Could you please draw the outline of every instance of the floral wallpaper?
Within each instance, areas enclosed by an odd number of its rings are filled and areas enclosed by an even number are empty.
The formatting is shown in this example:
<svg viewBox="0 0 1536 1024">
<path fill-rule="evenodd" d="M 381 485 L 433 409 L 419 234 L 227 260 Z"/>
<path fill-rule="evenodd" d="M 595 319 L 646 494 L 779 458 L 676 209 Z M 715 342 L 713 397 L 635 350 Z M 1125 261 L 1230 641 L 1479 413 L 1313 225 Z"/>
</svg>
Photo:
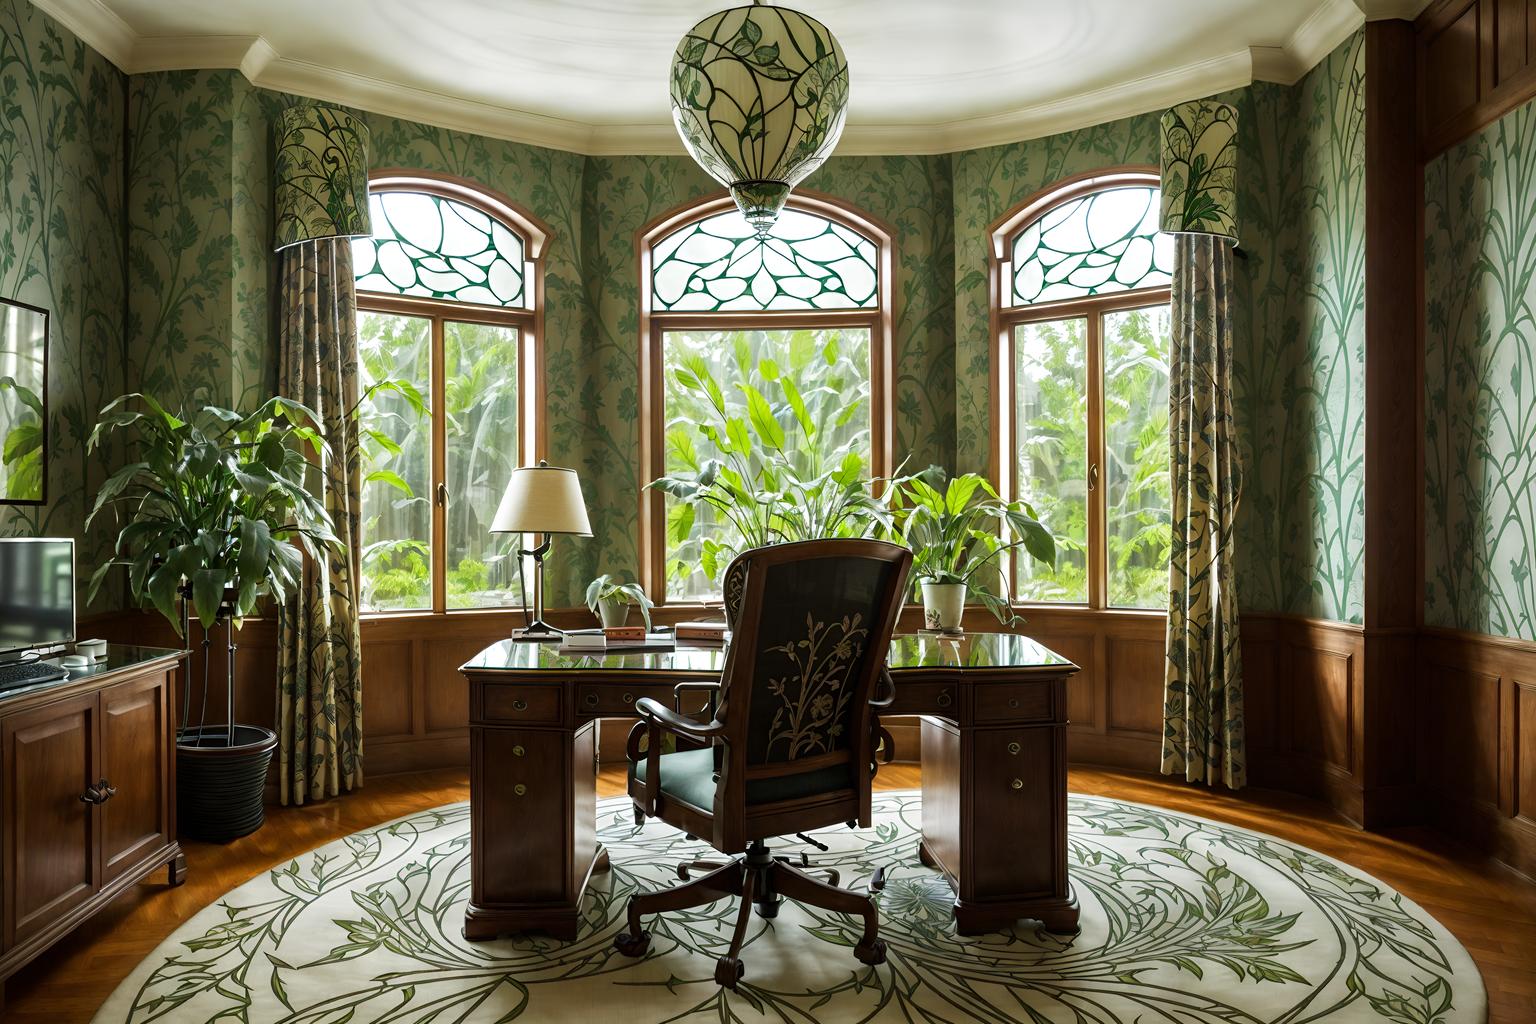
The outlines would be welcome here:
<svg viewBox="0 0 1536 1024">
<path fill-rule="evenodd" d="M 1527 104 L 1431 161 L 1425 169 L 1424 261 L 1425 321 L 1425 623 L 1527 640 L 1536 635 L 1536 581 L 1532 575 L 1532 552 L 1536 550 L 1536 328 L 1530 313 L 1536 298 L 1536 104 Z"/>
<path fill-rule="evenodd" d="M 99 526 L 88 536 L 83 531 L 88 499 L 118 460 L 112 449 L 88 455 L 85 446 L 100 407 L 124 389 L 122 264 L 124 153 L 122 126 L 127 81 L 116 68 L 25 0 L 0 0 L 0 198 L 0 295 L 49 309 L 48 504 L 41 506 L 0 506 L 0 536 L 73 536 L 79 540 L 79 564 L 90 566 L 105 557 L 112 543 L 111 531 Z M 112 595 L 105 591 L 97 609 L 112 606 Z"/>
<path fill-rule="evenodd" d="M 1357 622 L 1362 620 L 1364 413 L 1364 34 L 1357 33 L 1293 87 L 1255 83 L 1241 101 L 1239 169 L 1240 257 L 1237 261 L 1237 349 L 1234 354 L 1234 397 L 1246 481 L 1239 509 L 1239 595 L 1243 608 Z"/>
</svg>

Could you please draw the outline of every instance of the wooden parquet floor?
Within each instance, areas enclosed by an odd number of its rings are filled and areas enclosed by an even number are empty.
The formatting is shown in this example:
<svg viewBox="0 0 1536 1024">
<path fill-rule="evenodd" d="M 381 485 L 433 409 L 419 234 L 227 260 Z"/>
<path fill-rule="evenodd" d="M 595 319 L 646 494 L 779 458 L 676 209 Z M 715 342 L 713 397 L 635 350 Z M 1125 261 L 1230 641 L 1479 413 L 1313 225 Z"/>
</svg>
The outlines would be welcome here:
<svg viewBox="0 0 1536 1024">
<path fill-rule="evenodd" d="M 1465 945 L 1480 968 L 1489 992 L 1490 1021 L 1496 1024 L 1536 1023 L 1536 885 L 1495 863 L 1467 852 L 1451 839 L 1431 830 L 1411 829 L 1379 834 L 1358 831 L 1316 803 L 1299 797 L 1250 790 L 1237 797 L 1147 775 L 1074 768 L 1069 779 L 1073 792 L 1108 796 L 1165 807 L 1277 835 L 1353 864 L 1390 884 L 1427 909 Z M 177 890 L 164 886 L 161 874 L 127 894 L 8 982 L 5 1024 L 83 1024 L 134 966 L 185 919 L 249 878 L 318 845 L 411 812 L 468 798 L 464 771 L 443 771 L 375 779 L 357 793 L 310 807 L 270 809 L 267 825 L 257 834 L 227 846 L 188 843 L 189 881 Z M 882 767 L 877 788 L 917 788 L 921 769 L 913 765 Z M 606 797 L 623 792 L 623 772 L 606 768 L 599 781 L 599 794 Z"/>
</svg>

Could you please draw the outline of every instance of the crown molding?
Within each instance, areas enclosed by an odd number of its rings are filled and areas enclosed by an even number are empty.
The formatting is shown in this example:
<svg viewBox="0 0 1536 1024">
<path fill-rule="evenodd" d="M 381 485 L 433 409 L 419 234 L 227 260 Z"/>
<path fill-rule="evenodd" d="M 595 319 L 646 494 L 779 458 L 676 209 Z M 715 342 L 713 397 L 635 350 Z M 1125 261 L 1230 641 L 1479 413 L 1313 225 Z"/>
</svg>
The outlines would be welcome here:
<svg viewBox="0 0 1536 1024">
<path fill-rule="evenodd" d="M 101 0 L 31 0 L 127 74 L 175 70 L 238 69 L 253 85 L 462 132 L 593 156 L 680 154 L 683 148 L 671 123 L 595 124 L 448 95 L 284 57 L 260 36 L 141 37 Z M 1412 17 L 1428 0 L 1324 0 L 1281 46 L 1257 46 L 1067 98 L 996 113 L 932 123 L 850 123 L 836 151 L 841 155 L 940 154 L 1023 141 L 1082 128 L 1164 108 L 1185 100 L 1246 86 L 1256 79 L 1292 85 L 1369 18 Z"/>
<path fill-rule="evenodd" d="M 1281 46 L 1250 46 L 1254 79 L 1286 85 L 1294 84 L 1365 23 L 1366 16 L 1354 0 L 1324 0 Z"/>
</svg>

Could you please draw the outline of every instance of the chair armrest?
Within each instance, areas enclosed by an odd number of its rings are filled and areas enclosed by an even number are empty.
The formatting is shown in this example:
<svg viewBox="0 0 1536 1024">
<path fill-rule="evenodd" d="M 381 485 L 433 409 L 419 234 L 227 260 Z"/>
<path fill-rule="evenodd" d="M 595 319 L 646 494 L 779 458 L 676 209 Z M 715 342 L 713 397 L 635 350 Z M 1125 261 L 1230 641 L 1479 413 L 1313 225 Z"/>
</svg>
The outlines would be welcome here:
<svg viewBox="0 0 1536 1024">
<path fill-rule="evenodd" d="M 680 714 L 685 714 L 682 707 L 682 701 L 685 695 L 692 693 L 704 693 L 708 695 L 706 707 L 710 719 L 713 720 L 717 711 L 718 701 L 721 685 L 717 680 L 706 682 L 688 682 L 676 684 L 674 688 L 674 710 Z"/>
<path fill-rule="evenodd" d="M 873 694 L 869 703 L 872 708 L 882 710 L 891 706 L 895 698 L 895 685 L 888 668 L 882 668 Z"/>
<path fill-rule="evenodd" d="M 704 724 L 685 717 L 673 711 L 651 698 L 641 698 L 636 704 L 636 710 L 643 722 L 655 728 L 693 739 L 706 740 L 721 736 L 724 731 L 724 725 L 716 721 Z"/>
</svg>

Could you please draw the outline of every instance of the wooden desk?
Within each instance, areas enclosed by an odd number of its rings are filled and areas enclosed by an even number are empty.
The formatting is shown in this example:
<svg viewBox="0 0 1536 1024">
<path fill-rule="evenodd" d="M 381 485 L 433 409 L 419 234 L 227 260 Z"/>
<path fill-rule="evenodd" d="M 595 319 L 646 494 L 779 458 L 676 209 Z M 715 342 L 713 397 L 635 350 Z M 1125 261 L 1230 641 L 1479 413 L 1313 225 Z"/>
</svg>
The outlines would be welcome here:
<svg viewBox="0 0 1536 1024">
<path fill-rule="evenodd" d="M 970 634 L 956 641 L 927 634 L 894 638 L 889 660 L 896 687 L 895 703 L 885 715 L 922 715 L 923 787 L 922 862 L 942 870 L 955 890 L 955 923 L 960 934 L 984 934 L 1023 919 L 1039 919 L 1050 931 L 1075 932 L 1079 913 L 1066 865 L 1066 681 L 1078 667 L 1025 637 L 1009 634 Z M 664 654 L 564 656 L 551 646 L 507 641 L 490 646 L 461 668 L 470 685 L 472 888 L 463 934 L 472 941 L 539 928 L 567 941 L 576 937 L 582 893 L 591 873 L 607 869 L 607 855 L 595 838 L 596 726 L 600 718 L 635 717 L 634 704 L 644 696 L 672 706 L 672 687 L 679 682 L 718 679 L 724 659 L 722 651 L 684 647 Z"/>
</svg>

